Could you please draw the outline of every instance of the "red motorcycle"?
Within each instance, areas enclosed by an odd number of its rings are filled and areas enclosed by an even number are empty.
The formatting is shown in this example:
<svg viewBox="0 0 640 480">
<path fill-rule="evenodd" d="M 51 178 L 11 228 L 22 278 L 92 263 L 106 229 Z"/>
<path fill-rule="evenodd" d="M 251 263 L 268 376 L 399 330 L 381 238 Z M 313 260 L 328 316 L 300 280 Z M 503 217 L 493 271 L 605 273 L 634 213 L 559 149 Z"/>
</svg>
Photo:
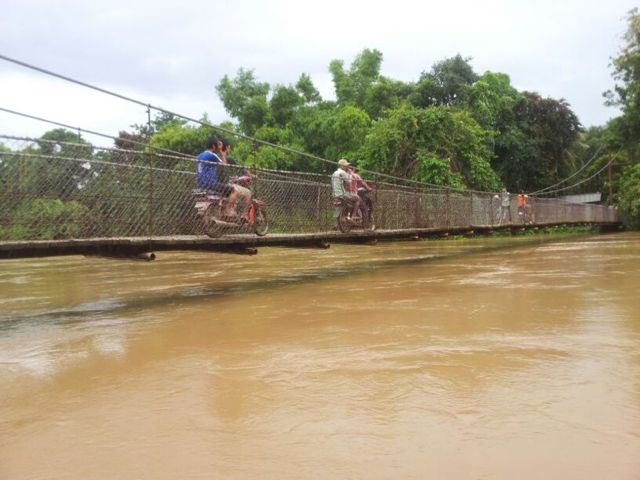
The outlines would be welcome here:
<svg viewBox="0 0 640 480">
<path fill-rule="evenodd" d="M 211 237 L 215 238 L 225 233 L 250 229 L 257 235 L 262 236 L 267 235 L 269 227 L 263 200 L 252 197 L 248 212 L 248 221 L 243 219 L 237 214 L 233 217 L 228 217 L 223 215 L 228 203 L 228 196 L 214 192 L 205 190 L 196 190 L 194 193 L 196 213 L 202 220 L 206 234 Z M 242 176 L 232 180 L 233 183 L 246 187 L 252 182 L 252 177 L 248 176 Z"/>
</svg>

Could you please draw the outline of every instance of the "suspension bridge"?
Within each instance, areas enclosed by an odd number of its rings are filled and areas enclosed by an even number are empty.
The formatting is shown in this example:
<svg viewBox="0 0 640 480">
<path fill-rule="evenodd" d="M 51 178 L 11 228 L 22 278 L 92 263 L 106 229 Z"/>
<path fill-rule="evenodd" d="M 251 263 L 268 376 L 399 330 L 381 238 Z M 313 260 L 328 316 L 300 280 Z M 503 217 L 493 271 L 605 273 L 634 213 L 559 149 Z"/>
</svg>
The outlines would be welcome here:
<svg viewBox="0 0 640 480">
<path fill-rule="evenodd" d="M 151 150 L 96 147 L 84 144 L 0 135 L 0 142 L 9 148 L 0 154 L 0 259 L 77 254 L 132 257 L 153 259 L 157 251 L 182 250 L 216 251 L 253 254 L 262 246 L 316 247 L 325 248 L 335 242 L 373 242 L 378 240 L 403 239 L 454 234 L 470 235 L 502 230 L 515 230 L 563 225 L 597 225 L 613 227 L 619 223 L 615 210 L 604 206 L 572 203 L 552 198 L 530 197 L 526 213 L 517 207 L 516 195 L 511 195 L 508 208 L 501 207 L 501 199 L 493 193 L 449 189 L 402 181 L 383 175 L 367 178 L 372 190 L 375 230 L 353 229 L 345 234 L 337 229 L 329 173 L 310 173 L 251 168 L 253 195 L 263 201 L 270 232 L 259 237 L 249 229 L 233 225 L 223 228 L 215 239 L 207 236 L 207 227 L 195 209 L 194 191 L 196 184 L 195 157 L 162 153 Z"/>
<path fill-rule="evenodd" d="M 262 246 L 314 247 L 325 248 L 335 242 L 374 242 L 378 240 L 412 238 L 455 234 L 470 235 L 502 230 L 510 231 L 566 225 L 596 225 L 613 229 L 620 224 L 616 211 L 604 206 L 572 203 L 555 198 L 529 196 L 527 209 L 518 209 L 515 195 L 511 195 L 506 208 L 495 193 L 445 188 L 375 172 L 363 172 L 371 187 L 375 229 L 352 229 L 346 233 L 337 229 L 330 180 L 335 162 L 224 129 L 1 55 L 0 59 L 144 107 L 150 123 L 152 110 L 229 135 L 261 148 L 272 148 L 295 159 L 316 163 L 309 168 L 313 173 L 251 168 L 253 196 L 264 202 L 264 213 L 269 226 L 268 234 L 258 237 L 247 228 L 229 224 L 212 239 L 206 222 L 197 213 L 195 191 L 195 157 L 128 139 L 126 149 L 121 139 L 0 107 L 3 112 L 45 122 L 78 132 L 78 142 L 0 135 L 0 259 L 79 254 L 153 259 L 156 251 L 181 250 L 203 250 L 253 254 Z M 118 148 L 97 147 L 82 141 L 81 132 L 121 141 Z M 228 166 L 228 176 L 245 173 Z"/>
</svg>

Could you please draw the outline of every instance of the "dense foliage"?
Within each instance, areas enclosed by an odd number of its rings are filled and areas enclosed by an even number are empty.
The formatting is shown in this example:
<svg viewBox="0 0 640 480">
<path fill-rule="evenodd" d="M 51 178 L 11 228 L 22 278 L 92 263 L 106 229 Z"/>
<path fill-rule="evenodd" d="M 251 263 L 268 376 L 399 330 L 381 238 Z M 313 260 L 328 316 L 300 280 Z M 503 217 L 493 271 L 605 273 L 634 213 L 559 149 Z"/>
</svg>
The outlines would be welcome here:
<svg viewBox="0 0 640 480">
<path fill-rule="evenodd" d="M 383 57 L 379 51 L 366 49 L 357 56 L 347 70 L 343 60 L 333 60 L 329 66 L 335 92 L 335 101 L 323 100 L 307 75 L 302 74 L 295 85 L 270 85 L 257 80 L 253 72 L 241 69 L 233 79 L 225 75 L 216 88 L 227 111 L 237 122 L 237 132 L 269 142 L 289 146 L 329 160 L 345 157 L 370 170 L 446 186 L 496 191 L 503 183 L 511 190 L 540 188 L 554 182 L 573 169 L 574 163 L 571 151 L 580 134 L 580 123 L 565 101 L 539 97 L 536 93 L 516 91 L 506 74 L 487 72 L 480 76 L 471 67 L 470 60 L 459 55 L 437 62 L 414 82 L 403 82 L 380 75 Z M 276 155 L 268 147 L 248 148 L 239 146 L 246 160 L 264 166 L 322 171 L 328 167 L 304 158 L 292 159 L 290 155 Z"/>
<path fill-rule="evenodd" d="M 619 194 L 618 198 L 619 206 L 625 219 L 629 225 L 636 228 L 640 227 L 640 163 L 626 169 L 621 177 L 619 187 Z"/>
<path fill-rule="evenodd" d="M 612 120 L 601 133 L 607 143 L 607 155 L 613 162 L 612 190 L 617 193 L 612 200 L 618 204 L 628 224 L 636 227 L 640 227 L 640 107 L 640 13 L 636 7 L 627 16 L 628 25 L 624 38 L 624 44 L 617 56 L 612 59 L 613 75 L 615 83 L 613 90 L 605 92 L 608 104 L 620 107 L 622 115 Z"/>
</svg>

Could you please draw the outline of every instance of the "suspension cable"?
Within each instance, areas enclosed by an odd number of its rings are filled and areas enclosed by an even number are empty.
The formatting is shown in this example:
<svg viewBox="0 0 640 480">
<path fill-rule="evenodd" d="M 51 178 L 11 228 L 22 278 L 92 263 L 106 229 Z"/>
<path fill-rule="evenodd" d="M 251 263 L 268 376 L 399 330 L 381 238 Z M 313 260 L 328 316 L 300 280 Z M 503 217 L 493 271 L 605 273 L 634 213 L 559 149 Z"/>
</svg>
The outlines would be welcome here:
<svg viewBox="0 0 640 480">
<path fill-rule="evenodd" d="M 141 101 L 82 81 L 44 69 L 28 63 L 0 54 L 0 59 L 61 79 L 127 101 L 165 114 L 174 116 L 185 120 L 203 125 L 247 140 L 276 148 L 297 155 L 301 155 L 319 161 L 331 163 L 335 163 L 324 158 L 279 145 L 252 137 L 221 127 L 215 126 L 207 122 L 205 122 L 159 107 Z"/>
<path fill-rule="evenodd" d="M 617 152 L 602 168 L 595 173 L 589 177 L 571 185 L 565 187 L 549 191 L 543 193 L 546 195 L 570 189 L 586 182 L 594 178 L 607 168 L 611 164 L 618 154 Z"/>
<path fill-rule="evenodd" d="M 587 167 L 592 161 L 594 161 L 597 156 L 604 147 L 604 144 L 601 144 L 593 156 L 579 169 L 571 175 L 561 180 L 555 184 L 548 186 L 544 188 L 531 193 L 530 195 L 536 195 L 551 189 L 565 182 L 574 177 Z"/>
<path fill-rule="evenodd" d="M 287 182 L 291 182 L 302 185 L 309 185 L 326 186 L 326 181 L 322 182 L 318 181 L 317 177 L 325 177 L 327 176 L 317 173 L 285 171 L 274 169 L 259 168 L 259 171 L 269 176 L 272 181 Z M 12 140 L 42 144 L 68 146 L 108 152 L 117 154 L 122 153 L 144 155 L 144 152 L 140 151 L 119 148 L 103 147 L 94 146 L 90 144 L 85 144 L 54 140 L 47 140 L 40 138 L 24 137 L 0 134 L 0 140 Z M 87 157 L 76 158 L 56 156 L 56 159 L 67 160 L 109 165 L 120 165 L 120 164 Z M 178 156 L 159 153 L 155 153 L 159 158 L 180 161 L 185 161 L 196 162 L 195 157 L 182 154 Z M 50 158 L 41 154 L 31 154 L 23 152 L 18 152 L 17 155 L 30 158 Z M 404 185 L 381 181 L 378 181 L 377 186 L 400 187 L 405 187 Z M 146 170 L 165 172 L 171 171 L 164 168 L 150 167 L 146 166 Z M 298 177 L 316 177 L 316 179 L 306 179 L 296 178 L 292 180 L 291 175 L 294 174 Z M 436 191 L 446 190 L 448 187 L 439 187 Z M 195 173 L 179 171 L 180 173 L 195 174 Z M 206 160 L 205 163 L 211 163 Z M 0 156 L 4 155 L 0 152 Z M 138 165 L 136 168 L 142 167 Z"/>
<path fill-rule="evenodd" d="M 0 111 L 23 117 L 28 118 L 77 131 L 110 139 L 115 141 L 120 140 L 142 146 L 151 148 L 156 150 L 183 157 L 190 157 L 190 155 L 164 148 L 151 145 L 151 144 L 131 139 L 125 139 L 81 128 L 50 120 L 24 113 L 1 107 L 0 106 Z"/>
<path fill-rule="evenodd" d="M 38 138 L 14 136 L 0 134 L 0 140 L 5 139 L 42 144 L 66 146 L 107 152 L 121 154 L 145 155 L 148 152 L 121 148 L 105 147 L 95 146 L 91 144 L 86 144 L 71 142 Z M 195 157 L 183 154 L 177 155 L 173 155 L 158 153 L 154 153 L 158 158 L 165 159 L 169 159 L 179 161 L 185 161 L 196 162 Z M 90 159 L 86 159 L 86 161 L 94 161 Z M 147 145 L 140 142 L 143 145 Z M 20 154 L 23 152 L 17 152 Z"/>
</svg>

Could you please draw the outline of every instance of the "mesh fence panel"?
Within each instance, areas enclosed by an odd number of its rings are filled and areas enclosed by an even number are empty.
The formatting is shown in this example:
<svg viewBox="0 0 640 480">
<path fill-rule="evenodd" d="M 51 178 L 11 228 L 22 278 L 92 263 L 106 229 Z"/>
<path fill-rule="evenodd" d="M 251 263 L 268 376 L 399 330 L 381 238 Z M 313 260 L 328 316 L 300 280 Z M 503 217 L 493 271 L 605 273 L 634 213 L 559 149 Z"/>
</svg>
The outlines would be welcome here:
<svg viewBox="0 0 640 480">
<path fill-rule="evenodd" d="M 9 151 L 0 151 L 0 240 L 25 240 L 112 237 L 145 237 L 205 234 L 205 227 L 195 208 L 195 158 L 117 149 L 99 148 L 88 145 L 0 136 L 0 141 Z M 572 204 L 556 199 L 530 198 L 525 216 L 518 207 L 513 194 L 508 209 L 502 209 L 498 196 L 490 193 L 465 192 L 403 184 L 372 177 L 371 184 L 376 228 L 382 230 L 487 226 L 509 223 L 613 222 L 617 220 L 616 212 L 609 208 L 594 205 Z M 336 230 L 330 175 L 251 168 L 226 167 L 226 177 L 250 174 L 256 177 L 250 186 L 254 197 L 263 201 L 271 233 L 295 234 Z M 220 233 L 249 233 L 232 223 Z"/>
</svg>

